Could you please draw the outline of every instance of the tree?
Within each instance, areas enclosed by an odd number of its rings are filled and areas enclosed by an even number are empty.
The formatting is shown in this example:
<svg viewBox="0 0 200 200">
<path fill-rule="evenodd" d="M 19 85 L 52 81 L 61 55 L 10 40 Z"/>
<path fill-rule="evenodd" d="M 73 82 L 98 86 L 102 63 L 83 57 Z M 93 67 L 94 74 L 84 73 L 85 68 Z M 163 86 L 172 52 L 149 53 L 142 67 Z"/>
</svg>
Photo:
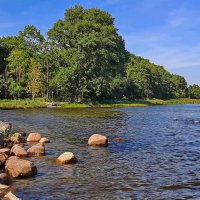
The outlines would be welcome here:
<svg viewBox="0 0 200 200">
<path fill-rule="evenodd" d="M 85 9 L 80 6 L 75 6 L 75 7 L 66 11 L 64 20 L 60 20 L 54 24 L 54 26 L 48 33 L 50 39 L 65 49 L 71 49 L 74 53 L 79 55 L 75 69 L 73 66 L 76 78 L 73 79 L 73 84 L 78 90 L 75 99 L 76 100 L 87 98 L 93 100 L 91 101 L 100 100 L 110 93 L 106 89 L 105 85 L 108 85 L 114 77 L 121 76 L 124 72 L 124 64 L 128 58 L 123 39 L 118 35 L 117 30 L 114 26 L 114 20 L 111 15 L 98 9 Z M 65 65 L 64 67 L 69 65 Z"/>
<path fill-rule="evenodd" d="M 30 66 L 31 64 L 30 70 L 28 74 L 28 88 L 32 95 L 32 99 L 36 99 L 34 98 L 41 92 L 42 86 L 42 81 L 41 76 L 42 78 L 41 70 L 41 66 L 35 59 L 31 59 L 31 63 Z"/>
<path fill-rule="evenodd" d="M 193 99 L 200 99 L 200 86 L 195 84 L 190 86 L 189 87 L 189 97 Z"/>
<path fill-rule="evenodd" d="M 187 83 L 184 77 L 177 75 L 172 75 L 172 78 L 171 79 L 174 85 L 174 97 L 177 98 L 185 98 L 187 95 Z"/>
<path fill-rule="evenodd" d="M 26 89 L 27 69 L 30 61 L 24 51 L 20 50 L 13 50 L 7 60 L 9 62 L 8 67 L 8 76 L 7 81 L 10 93 L 15 98 L 20 98 L 22 95 L 22 93 L 25 93 Z"/>
<path fill-rule="evenodd" d="M 133 60 L 133 64 L 131 61 L 128 65 L 127 70 L 127 76 L 132 80 L 133 84 L 136 88 L 137 92 L 137 97 L 142 98 L 147 98 L 147 99 L 151 98 L 153 94 L 152 81 L 152 75 L 151 70 L 147 66 L 140 63 L 136 63 L 135 65 Z"/>
</svg>

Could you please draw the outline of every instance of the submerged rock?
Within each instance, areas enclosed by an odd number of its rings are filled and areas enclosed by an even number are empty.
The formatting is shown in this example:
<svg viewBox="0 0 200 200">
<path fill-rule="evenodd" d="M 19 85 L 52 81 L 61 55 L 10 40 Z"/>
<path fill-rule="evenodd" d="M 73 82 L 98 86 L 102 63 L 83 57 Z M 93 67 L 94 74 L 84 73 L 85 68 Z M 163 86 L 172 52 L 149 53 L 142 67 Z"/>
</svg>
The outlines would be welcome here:
<svg viewBox="0 0 200 200">
<path fill-rule="evenodd" d="M 5 173 L 0 173 L 0 184 L 8 184 L 9 180 L 9 176 Z"/>
<path fill-rule="evenodd" d="M 5 184 L 0 184 L 0 196 L 3 196 L 10 191 L 10 186 L 4 185 Z"/>
<path fill-rule="evenodd" d="M 30 133 L 27 139 L 27 142 L 39 142 L 41 138 L 41 137 L 40 133 Z"/>
<path fill-rule="evenodd" d="M 77 162 L 77 160 L 74 154 L 70 152 L 66 152 L 62 154 L 56 159 L 56 163 L 59 164 L 72 164 Z"/>
<path fill-rule="evenodd" d="M 19 145 L 15 144 L 12 148 L 11 151 L 11 155 L 17 156 L 20 157 L 27 157 L 28 155 L 27 151 L 22 147 Z"/>
<path fill-rule="evenodd" d="M 8 160 L 8 155 L 4 153 L 0 153 L 0 167 L 6 166 L 5 165 L 7 158 Z"/>
<path fill-rule="evenodd" d="M 40 143 L 50 143 L 49 139 L 45 137 L 42 137 L 39 142 Z"/>
<path fill-rule="evenodd" d="M 37 169 L 35 165 L 31 162 L 27 160 L 22 159 L 15 156 L 11 156 L 6 162 L 5 170 L 11 177 L 16 178 L 31 177 L 37 174 Z"/>
<path fill-rule="evenodd" d="M 105 136 L 97 134 L 93 134 L 89 139 L 88 141 L 88 145 L 93 146 L 98 146 L 107 147 L 108 145 L 108 138 Z"/>
<path fill-rule="evenodd" d="M 115 141 L 118 142 L 124 142 L 125 141 L 124 138 L 116 138 Z"/>
<path fill-rule="evenodd" d="M 35 145 L 34 145 L 27 150 L 28 155 L 31 156 L 37 156 L 35 157 L 40 156 L 44 156 L 45 154 L 45 147 L 43 143 L 39 143 Z"/>
<path fill-rule="evenodd" d="M 20 199 L 13 194 L 12 192 L 8 192 L 4 197 L 3 200 L 22 200 Z"/>
</svg>

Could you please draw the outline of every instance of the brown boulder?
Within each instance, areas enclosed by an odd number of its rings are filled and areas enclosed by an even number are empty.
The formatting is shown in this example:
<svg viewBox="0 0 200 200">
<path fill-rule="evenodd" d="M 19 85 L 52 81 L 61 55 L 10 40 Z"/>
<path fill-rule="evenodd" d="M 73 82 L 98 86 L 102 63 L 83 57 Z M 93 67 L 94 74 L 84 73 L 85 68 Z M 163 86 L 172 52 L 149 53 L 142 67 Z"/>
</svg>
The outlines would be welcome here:
<svg viewBox="0 0 200 200">
<path fill-rule="evenodd" d="M 108 145 L 108 138 L 105 136 L 97 134 L 93 134 L 89 139 L 88 141 L 88 145 L 93 146 L 98 146 L 107 147 Z"/>
<path fill-rule="evenodd" d="M 37 169 L 35 165 L 31 162 L 30 161 L 19 158 L 16 156 L 11 156 L 6 162 L 5 170 L 10 176 L 14 178 L 31 177 L 37 174 Z"/>
<path fill-rule="evenodd" d="M 10 141 L 14 143 L 14 144 L 25 143 L 25 137 L 20 133 L 15 133 L 10 137 Z"/>
<path fill-rule="evenodd" d="M 20 199 L 13 194 L 12 192 L 8 192 L 4 197 L 3 200 L 22 200 Z"/>
<path fill-rule="evenodd" d="M 28 155 L 31 156 L 37 156 L 35 157 L 40 156 L 44 156 L 45 154 L 45 147 L 43 143 L 39 143 L 35 145 L 34 145 L 30 148 L 27 150 Z"/>
<path fill-rule="evenodd" d="M 40 143 L 50 143 L 49 139 L 45 137 L 42 137 L 39 142 Z"/>
<path fill-rule="evenodd" d="M 0 167 L 6 166 L 5 165 L 7 158 L 8 160 L 8 155 L 7 155 L 4 153 L 0 153 Z"/>
<path fill-rule="evenodd" d="M 9 157 L 10 153 L 10 149 L 8 148 L 2 148 L 1 150 L 0 148 L 0 153 L 4 153 L 8 155 Z"/>
<path fill-rule="evenodd" d="M 41 138 L 41 137 L 40 133 L 30 133 L 27 139 L 27 142 L 39 142 Z"/>
<path fill-rule="evenodd" d="M 20 157 L 27 157 L 28 155 L 27 151 L 22 147 L 19 145 L 15 144 L 12 148 L 11 151 L 11 155 L 17 156 Z"/>
<path fill-rule="evenodd" d="M 66 152 L 62 154 L 56 159 L 56 163 L 59 164 L 72 164 L 77 162 L 77 160 L 73 153 L 70 152 Z"/>
</svg>

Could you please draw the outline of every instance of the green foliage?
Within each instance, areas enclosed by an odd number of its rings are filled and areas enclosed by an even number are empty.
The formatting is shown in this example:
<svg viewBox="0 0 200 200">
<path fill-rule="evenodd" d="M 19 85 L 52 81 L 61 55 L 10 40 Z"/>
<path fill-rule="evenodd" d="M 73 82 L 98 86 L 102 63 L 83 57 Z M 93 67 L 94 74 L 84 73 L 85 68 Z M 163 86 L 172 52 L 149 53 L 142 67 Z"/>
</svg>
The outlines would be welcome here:
<svg viewBox="0 0 200 200">
<path fill-rule="evenodd" d="M 189 86 L 189 94 L 190 98 L 196 99 L 200 99 L 200 86 L 195 84 L 191 86 Z"/>
<path fill-rule="evenodd" d="M 65 11 L 64 20 L 58 20 L 49 31 L 45 38 L 37 28 L 31 25 L 26 26 L 16 37 L 4 37 L 0 38 L 0 98 L 17 99 L 33 98 L 38 97 L 70 102 L 80 102 L 93 103 L 109 101 L 123 101 L 139 99 L 148 99 L 157 98 L 161 99 L 180 98 L 185 98 L 188 94 L 194 98 L 199 98 L 198 87 L 190 86 L 188 93 L 187 83 L 183 77 L 171 74 L 162 67 L 155 64 L 146 59 L 129 53 L 125 48 L 125 44 L 123 39 L 118 33 L 118 31 L 114 24 L 114 19 L 109 13 L 96 8 L 86 9 L 81 6 L 76 6 Z"/>
<path fill-rule="evenodd" d="M 40 92 L 42 88 L 41 67 L 39 63 L 34 59 L 32 59 L 30 65 L 30 70 L 28 74 L 28 88 L 32 95 L 32 99 L 36 99 L 35 98 Z"/>
<path fill-rule="evenodd" d="M 126 53 L 124 42 L 117 32 L 117 30 L 114 26 L 114 21 L 111 15 L 98 9 L 91 9 L 85 10 L 82 6 L 77 6 L 66 11 L 64 20 L 56 22 L 53 28 L 48 33 L 49 37 L 67 51 L 70 48 L 73 52 L 72 59 L 75 60 L 75 65 L 73 65 L 73 72 L 70 76 L 69 84 L 74 86 L 78 90 L 72 94 L 71 99 L 78 101 L 86 98 L 93 100 L 91 101 L 99 100 L 105 97 L 109 94 L 108 87 L 110 81 L 116 76 L 121 76 L 124 72 L 124 64 L 127 59 L 127 51 Z M 68 63 L 65 63 L 65 68 L 68 68 Z M 71 70 L 66 69 L 66 74 L 68 71 L 72 72 Z M 67 81 L 65 81 L 65 85 L 67 85 Z"/>
</svg>

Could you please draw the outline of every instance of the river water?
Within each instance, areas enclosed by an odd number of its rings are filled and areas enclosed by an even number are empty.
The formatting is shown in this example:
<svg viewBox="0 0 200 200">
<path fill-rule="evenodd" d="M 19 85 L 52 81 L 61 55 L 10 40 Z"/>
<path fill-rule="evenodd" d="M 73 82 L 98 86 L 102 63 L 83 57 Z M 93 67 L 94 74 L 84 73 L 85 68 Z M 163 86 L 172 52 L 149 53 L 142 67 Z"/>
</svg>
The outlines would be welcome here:
<svg viewBox="0 0 200 200">
<path fill-rule="evenodd" d="M 200 105 L 177 105 L 171 106 L 134 107 L 111 109 L 98 108 L 74 109 L 39 109 L 0 111 L 0 120 L 13 122 L 17 130 L 21 130 L 27 132 L 39 132 L 50 139 L 51 143 L 46 146 L 46 156 L 38 158 L 30 158 L 38 168 L 38 175 L 34 178 L 14 180 L 12 186 L 17 188 L 16 195 L 24 200 L 46 200 L 107 199 L 111 200 L 120 199 L 137 199 L 141 200 L 174 199 L 200 199 Z M 110 145 L 106 148 L 95 148 L 86 146 L 89 136 L 94 133 L 99 133 L 108 136 Z M 68 165 L 58 166 L 53 162 L 59 155 L 69 150 L 75 154 L 79 162 L 73 165 Z M 125 138 L 125 142 L 120 143 L 114 142 L 117 137 Z"/>
</svg>

